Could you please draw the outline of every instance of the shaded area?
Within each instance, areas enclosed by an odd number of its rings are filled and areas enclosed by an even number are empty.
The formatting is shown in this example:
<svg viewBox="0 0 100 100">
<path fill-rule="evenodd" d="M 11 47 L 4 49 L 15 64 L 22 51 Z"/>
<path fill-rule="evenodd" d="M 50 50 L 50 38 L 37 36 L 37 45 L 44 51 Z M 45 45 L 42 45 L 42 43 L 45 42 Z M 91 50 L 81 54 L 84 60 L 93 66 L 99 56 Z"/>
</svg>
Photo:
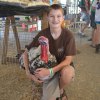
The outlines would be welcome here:
<svg viewBox="0 0 100 100">
<path fill-rule="evenodd" d="M 24 15 L 29 16 L 36 15 L 40 15 L 44 12 L 47 11 L 48 7 L 47 5 L 39 5 L 31 6 L 27 6 L 23 4 L 17 3 L 13 3 L 9 2 L 11 3 L 7 2 L 0 2 L 0 17 L 5 17 L 15 15 Z"/>
</svg>

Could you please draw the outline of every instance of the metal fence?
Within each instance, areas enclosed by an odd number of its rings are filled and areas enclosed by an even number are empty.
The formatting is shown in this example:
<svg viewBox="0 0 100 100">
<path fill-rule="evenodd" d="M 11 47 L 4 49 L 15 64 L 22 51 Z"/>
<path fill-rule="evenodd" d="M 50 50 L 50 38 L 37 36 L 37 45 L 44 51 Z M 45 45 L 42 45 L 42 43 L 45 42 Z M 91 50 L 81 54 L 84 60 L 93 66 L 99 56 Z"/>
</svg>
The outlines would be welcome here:
<svg viewBox="0 0 100 100">
<path fill-rule="evenodd" d="M 6 34 L 8 34 L 8 38 L 7 40 L 7 36 L 5 36 L 5 20 L 0 20 L 0 63 L 3 63 L 5 64 L 9 62 L 12 63 L 17 63 L 18 62 L 16 58 L 16 56 L 18 53 L 17 48 L 16 41 L 13 30 L 12 29 L 12 24 L 11 24 L 10 23 L 9 33 Z M 22 27 L 22 22 L 18 22 L 15 24 L 13 24 L 14 25 L 16 26 L 18 32 L 18 36 L 20 44 L 21 50 L 24 50 L 26 44 L 27 45 L 30 43 L 37 33 L 37 31 L 31 31 L 31 33 L 28 29 L 28 26 L 32 25 L 34 24 L 32 23 L 31 23 L 28 25 L 28 22 L 26 27 L 24 30 Z M 6 57 L 6 61 L 4 62 L 2 62 L 3 58 L 3 55 L 4 56 L 3 53 L 6 49 Z M 5 44 L 5 40 L 4 42 L 5 37 L 6 37 L 7 44 Z"/>
</svg>

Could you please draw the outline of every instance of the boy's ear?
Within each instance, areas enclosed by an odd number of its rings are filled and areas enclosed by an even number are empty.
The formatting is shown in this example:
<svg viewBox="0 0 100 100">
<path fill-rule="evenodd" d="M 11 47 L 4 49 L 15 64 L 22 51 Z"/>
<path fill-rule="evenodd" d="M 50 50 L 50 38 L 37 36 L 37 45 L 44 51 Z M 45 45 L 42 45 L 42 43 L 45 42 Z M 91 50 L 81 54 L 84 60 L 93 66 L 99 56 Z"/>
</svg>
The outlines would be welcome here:
<svg viewBox="0 0 100 100">
<path fill-rule="evenodd" d="M 65 26 L 65 21 L 63 19 L 61 26 L 63 29 Z"/>
<path fill-rule="evenodd" d="M 62 27 L 64 28 L 65 26 L 65 22 L 64 17 L 63 15 L 63 20 L 61 26 Z"/>
<path fill-rule="evenodd" d="M 64 20 L 62 23 L 62 27 L 66 28 L 70 28 L 69 27 L 71 24 L 71 20 Z"/>
<path fill-rule="evenodd" d="M 62 19 L 64 22 L 64 15 Z"/>
</svg>

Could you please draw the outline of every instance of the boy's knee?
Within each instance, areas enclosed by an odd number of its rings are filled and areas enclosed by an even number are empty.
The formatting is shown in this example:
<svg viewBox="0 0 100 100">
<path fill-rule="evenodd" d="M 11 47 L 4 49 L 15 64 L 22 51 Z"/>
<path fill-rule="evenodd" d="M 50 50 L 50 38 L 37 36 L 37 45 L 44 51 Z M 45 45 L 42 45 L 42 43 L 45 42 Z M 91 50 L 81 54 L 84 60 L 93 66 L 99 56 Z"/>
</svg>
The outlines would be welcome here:
<svg viewBox="0 0 100 100">
<path fill-rule="evenodd" d="M 62 68 L 61 75 L 61 79 L 63 82 L 63 83 L 67 84 L 68 83 L 72 80 L 75 75 L 75 71 L 73 67 L 71 66 L 66 66 L 63 70 Z"/>
<path fill-rule="evenodd" d="M 75 71 L 74 67 L 73 67 L 69 65 L 69 66 L 64 67 L 61 71 L 60 74 L 65 76 L 66 75 L 70 75 L 75 73 Z"/>
</svg>

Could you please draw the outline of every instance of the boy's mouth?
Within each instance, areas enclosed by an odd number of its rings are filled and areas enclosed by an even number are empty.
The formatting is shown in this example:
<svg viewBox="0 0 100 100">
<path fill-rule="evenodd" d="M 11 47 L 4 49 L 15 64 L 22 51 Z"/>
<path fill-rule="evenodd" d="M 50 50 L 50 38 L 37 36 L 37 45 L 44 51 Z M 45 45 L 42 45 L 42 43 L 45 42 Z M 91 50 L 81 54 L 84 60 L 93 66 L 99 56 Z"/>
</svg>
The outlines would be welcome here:
<svg viewBox="0 0 100 100">
<path fill-rule="evenodd" d="M 60 24 L 57 22 L 51 22 L 56 25 L 56 24 Z"/>
</svg>

